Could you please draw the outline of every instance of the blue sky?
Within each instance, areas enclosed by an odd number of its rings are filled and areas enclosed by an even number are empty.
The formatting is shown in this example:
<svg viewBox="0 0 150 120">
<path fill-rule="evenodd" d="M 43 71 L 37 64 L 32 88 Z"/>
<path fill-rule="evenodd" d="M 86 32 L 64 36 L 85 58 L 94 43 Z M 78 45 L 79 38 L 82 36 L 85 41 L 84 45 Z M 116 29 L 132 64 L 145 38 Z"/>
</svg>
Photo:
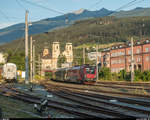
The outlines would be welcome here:
<svg viewBox="0 0 150 120">
<path fill-rule="evenodd" d="M 48 18 L 56 16 L 61 15 L 61 14 L 46 10 L 45 9 L 34 6 L 25 2 L 23 1 L 25 0 L 0 0 L 0 28 L 6 27 L 6 26 L 18 23 L 24 22 L 25 10 L 26 9 L 30 10 L 29 11 L 29 20 L 32 21 L 37 21 L 41 19 Z M 92 10 L 98 10 L 104 7 L 110 10 L 115 10 L 123 5 L 132 1 L 134 0 L 27 0 L 38 4 L 39 4 L 48 8 L 54 9 L 58 11 L 60 11 L 64 13 L 67 13 L 75 11 L 81 8 Z M 122 10 L 127 10 L 132 9 L 138 7 L 150 7 L 150 0 L 140 0 L 143 2 L 141 2 L 136 4 L 130 7 L 128 7 Z M 141 1 L 139 0 L 137 0 L 137 1 Z M 18 3 L 17 1 L 18 1 L 20 2 Z"/>
</svg>

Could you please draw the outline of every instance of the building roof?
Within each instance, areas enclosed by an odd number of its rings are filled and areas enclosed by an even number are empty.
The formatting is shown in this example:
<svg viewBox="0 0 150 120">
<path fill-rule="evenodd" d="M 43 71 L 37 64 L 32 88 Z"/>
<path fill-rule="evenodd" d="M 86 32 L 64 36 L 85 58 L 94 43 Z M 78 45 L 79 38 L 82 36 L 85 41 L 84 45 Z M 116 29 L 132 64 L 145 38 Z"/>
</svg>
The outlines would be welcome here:
<svg viewBox="0 0 150 120">
<path fill-rule="evenodd" d="M 49 53 L 48 55 L 42 57 L 42 59 L 52 59 L 52 57 Z"/>
<path fill-rule="evenodd" d="M 66 45 L 72 45 L 72 43 L 66 43 Z"/>
<path fill-rule="evenodd" d="M 131 43 L 129 42 L 125 44 L 120 44 L 115 46 L 115 45 L 109 48 L 106 48 L 101 51 L 103 52 L 109 52 L 111 50 L 119 49 L 131 47 Z M 134 42 L 134 46 L 138 46 L 146 44 L 150 44 L 150 40 L 148 39 L 146 40 L 138 41 Z"/>
<path fill-rule="evenodd" d="M 53 42 L 53 44 L 59 44 L 59 42 Z"/>
</svg>

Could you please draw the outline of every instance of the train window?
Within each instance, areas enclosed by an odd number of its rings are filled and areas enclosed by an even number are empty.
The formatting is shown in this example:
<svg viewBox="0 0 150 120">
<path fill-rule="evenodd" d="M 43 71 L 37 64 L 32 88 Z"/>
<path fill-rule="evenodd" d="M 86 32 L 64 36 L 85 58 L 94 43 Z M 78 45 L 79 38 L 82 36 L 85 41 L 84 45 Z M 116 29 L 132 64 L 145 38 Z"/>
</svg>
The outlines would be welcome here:
<svg viewBox="0 0 150 120">
<path fill-rule="evenodd" d="M 91 74 L 94 74 L 95 72 L 94 68 L 93 70 L 92 68 L 90 71 Z"/>
<path fill-rule="evenodd" d="M 95 74 L 95 67 L 89 67 L 91 68 L 86 68 L 86 73 L 89 74 Z"/>
<path fill-rule="evenodd" d="M 86 68 L 86 73 L 90 73 L 90 68 Z"/>
</svg>

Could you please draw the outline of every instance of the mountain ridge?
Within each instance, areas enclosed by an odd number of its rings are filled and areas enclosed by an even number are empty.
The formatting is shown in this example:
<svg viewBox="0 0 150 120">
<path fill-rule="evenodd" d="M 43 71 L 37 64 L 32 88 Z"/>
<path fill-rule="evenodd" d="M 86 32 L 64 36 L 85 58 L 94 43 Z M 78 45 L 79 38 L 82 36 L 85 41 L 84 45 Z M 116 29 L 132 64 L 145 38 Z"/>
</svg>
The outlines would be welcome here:
<svg viewBox="0 0 150 120">
<path fill-rule="evenodd" d="M 32 26 L 29 27 L 29 35 L 39 34 L 42 33 L 50 31 L 54 29 L 57 29 L 65 27 L 72 25 L 75 21 L 87 19 L 92 18 L 104 17 L 107 16 L 112 15 L 116 17 L 127 17 L 138 16 L 146 15 L 144 16 L 149 16 L 150 8 L 144 8 L 138 7 L 134 9 L 129 11 L 121 11 L 117 12 L 109 10 L 105 8 L 103 8 L 99 10 L 94 11 L 90 11 L 85 9 L 80 10 L 80 14 L 70 13 L 69 13 L 65 15 L 55 16 L 57 17 L 43 19 L 32 23 Z M 5 43 L 7 43 L 20 38 L 24 37 L 24 30 L 25 26 L 24 23 L 20 23 L 1 29 L 0 30 L 0 44 Z M 66 18 L 68 18 L 68 23 L 66 23 Z"/>
</svg>

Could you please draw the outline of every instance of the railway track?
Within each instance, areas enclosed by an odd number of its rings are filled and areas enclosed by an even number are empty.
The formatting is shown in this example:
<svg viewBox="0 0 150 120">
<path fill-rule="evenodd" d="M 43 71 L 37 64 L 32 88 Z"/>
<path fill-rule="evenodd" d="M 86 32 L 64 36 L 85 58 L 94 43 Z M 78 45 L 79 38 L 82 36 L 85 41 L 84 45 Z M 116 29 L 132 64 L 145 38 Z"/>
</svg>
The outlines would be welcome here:
<svg viewBox="0 0 150 120">
<path fill-rule="evenodd" d="M 135 83 L 136 84 L 138 85 L 134 85 L 134 83 L 129 83 L 123 82 L 98 82 L 95 84 L 91 84 L 89 85 L 91 86 L 98 87 L 103 87 L 108 88 L 119 89 L 117 90 L 122 89 L 131 90 L 138 91 L 136 90 L 140 91 L 138 90 L 143 91 L 149 93 L 150 91 L 150 82 L 149 85 L 144 86 L 146 83 L 143 83 L 144 85 L 140 85 L 140 83 Z M 81 84 L 76 84 L 76 86 L 81 86 Z M 89 86 L 88 84 L 83 86 Z M 65 83 L 68 84 L 73 84 L 71 83 Z M 134 94 L 137 96 L 138 96 L 138 94 Z M 64 82 L 59 82 L 62 83 Z M 56 80 L 55 82 L 57 82 Z M 141 97 L 140 95 L 139 97 Z M 111 84 L 112 83 L 114 84 Z M 126 85 L 127 84 L 129 85 Z M 138 86 L 139 85 L 141 86 Z"/>
<path fill-rule="evenodd" d="M 149 99 L 150 97 L 150 95 L 148 94 L 144 94 L 130 93 L 123 92 L 113 91 L 108 91 L 96 88 L 97 89 L 93 88 L 95 89 L 91 88 L 90 87 L 92 85 L 88 86 L 89 88 L 85 88 L 84 85 L 82 88 L 81 85 L 71 84 L 70 84 L 66 85 L 68 84 L 62 85 L 63 84 L 59 85 L 57 83 L 56 87 L 62 87 L 66 88 L 70 89 L 68 88 L 73 89 L 85 91 L 88 90 L 92 92 L 100 93 L 104 93 L 108 94 L 117 95 L 127 96 L 134 97 L 145 98 Z M 55 84 L 47 83 L 45 84 L 49 84 L 49 86 L 53 85 Z M 45 83 L 40 84 L 42 85 L 43 84 L 44 86 Z"/>
<path fill-rule="evenodd" d="M 115 117 L 116 119 L 116 117 L 123 118 L 131 118 L 136 116 L 128 115 L 124 114 L 126 113 L 117 112 L 119 111 L 109 109 L 102 107 L 94 105 L 90 104 L 92 103 L 85 102 L 85 99 L 84 101 L 80 100 L 80 97 L 76 98 L 74 98 L 74 96 L 69 95 L 71 94 L 65 94 L 62 92 L 54 92 L 53 90 L 53 92 L 49 90 L 49 91 L 58 96 L 65 99 L 70 100 L 79 104 L 82 104 L 78 106 L 84 105 L 85 110 L 86 109 L 87 109 L 91 110 L 89 109 L 96 111 L 94 112 L 99 112 L 104 114 L 108 114 Z"/>
<path fill-rule="evenodd" d="M 51 108 L 53 108 L 65 111 L 66 112 L 72 114 L 77 115 L 84 118 L 91 118 L 95 117 L 102 118 L 129 118 L 134 117 L 132 116 L 126 115 L 115 112 L 110 110 L 104 110 L 101 108 L 102 109 L 95 108 L 91 106 L 75 105 L 68 104 L 66 103 L 58 102 L 50 100 L 49 101 L 48 106 Z M 2 93 L 6 93 L 11 91 L 12 93 L 11 92 L 11 97 L 27 102 L 32 103 L 40 104 L 40 101 L 39 101 L 41 98 L 21 92 L 15 89 L 11 89 L 11 90 L 7 87 L 8 90 L 1 91 Z M 79 108 L 84 110 L 88 110 L 91 111 L 89 115 L 89 112 L 88 114 L 80 110 L 79 109 Z M 108 114 L 110 115 L 106 115 L 106 113 Z M 10 97 L 10 92 L 9 95 Z M 115 114 L 117 113 L 117 115 Z"/>
<path fill-rule="evenodd" d="M 60 102 L 56 102 L 56 101 L 49 100 L 49 102 L 55 104 L 60 105 L 64 105 L 64 107 L 68 106 L 66 107 L 71 107 L 77 109 L 79 108 L 84 110 L 88 110 L 97 114 L 101 114 L 97 116 L 92 115 L 94 116 L 90 116 L 90 115 L 88 112 L 88 116 L 86 116 L 87 118 L 89 116 L 90 117 L 96 117 L 105 118 L 107 115 L 107 118 L 117 118 L 115 117 L 120 118 L 130 118 L 134 116 L 132 116 L 126 115 L 122 113 L 122 114 L 116 111 L 114 111 L 100 107 L 93 106 L 89 104 L 86 104 L 86 106 L 82 105 L 76 105 L 68 104 Z M 78 103 L 80 103 L 79 100 Z M 32 95 L 31 97 L 33 97 Z"/>
<path fill-rule="evenodd" d="M 114 82 L 106 81 L 108 82 L 101 81 L 96 82 L 99 84 L 103 84 L 107 85 L 105 84 L 114 85 L 120 85 L 133 86 L 139 86 L 146 87 L 150 87 L 150 82 L 144 82 L 146 83 L 142 82 L 136 82 L 132 83 L 130 82 Z"/>
<path fill-rule="evenodd" d="M 139 90 L 147 90 L 145 91 L 150 92 L 150 85 L 149 87 L 145 86 L 136 86 L 138 85 L 134 86 L 132 85 L 130 86 L 126 85 L 122 85 L 116 84 L 118 85 L 113 84 L 109 84 L 105 83 L 106 84 L 102 83 L 98 83 L 92 86 L 102 87 L 105 87 L 119 89 L 123 89 L 121 88 L 126 89 Z"/>
<path fill-rule="evenodd" d="M 123 105 L 120 105 L 115 103 L 115 104 L 108 101 L 109 100 L 111 99 L 109 98 L 113 98 L 114 99 L 115 98 L 115 100 L 120 100 L 120 102 L 124 102 L 132 104 L 136 104 L 138 103 L 140 105 L 145 105 L 143 106 L 148 107 L 150 104 L 150 102 L 144 103 L 142 103 L 140 104 L 141 101 L 134 100 L 130 99 L 126 99 L 122 98 L 112 97 L 102 95 L 92 94 L 84 92 L 77 92 L 73 91 L 73 92 L 68 89 L 64 88 L 61 88 L 61 89 L 60 91 L 59 89 L 59 94 L 55 92 L 55 94 L 57 94 L 59 96 L 63 97 L 68 95 L 70 96 L 66 98 L 72 100 L 72 97 L 76 97 L 90 100 L 93 102 L 97 102 L 113 106 L 121 108 L 123 108 L 134 111 L 137 111 L 141 113 L 148 114 L 150 115 L 150 109 L 148 110 L 141 109 L 136 107 L 131 107 Z M 107 100 L 107 101 L 96 100 L 95 98 L 96 98 Z M 78 102 L 82 103 L 83 104 L 87 104 L 85 103 L 78 100 Z M 98 106 L 92 106 L 96 108 Z M 60 89 L 60 86 L 59 88 Z"/>
<path fill-rule="evenodd" d="M 74 110 L 77 108 L 78 108 L 78 107 L 74 105 L 74 106 L 72 105 L 60 102 L 52 101 L 53 100 L 48 100 L 48 107 L 53 108 L 59 110 L 61 110 L 65 112 L 70 114 L 75 115 L 78 117 L 85 118 L 92 118 L 96 117 L 100 118 L 104 118 L 104 116 L 101 117 L 101 116 L 90 114 L 88 114 L 84 112 L 79 112 L 78 110 Z M 19 91 L 15 89 L 8 89 L 7 87 L 7 90 L 3 90 L 3 91 L 1 90 L 2 95 L 11 97 L 15 99 L 21 100 L 25 102 L 32 103 L 40 104 L 40 102 L 41 98 L 36 96 L 30 95 Z"/>
<path fill-rule="evenodd" d="M 45 86 L 48 90 L 50 92 L 57 96 L 77 103 L 78 104 L 72 104 L 58 101 L 50 100 L 49 99 L 48 107 L 56 109 L 61 110 L 67 113 L 72 114 L 78 117 L 85 118 L 95 118 L 93 117 L 102 118 L 133 118 L 137 117 L 136 115 L 127 113 L 122 111 L 117 110 L 115 109 L 117 108 L 127 110 L 133 112 L 137 111 L 135 112 L 142 114 L 142 115 L 145 114 L 145 116 L 150 115 L 150 110 L 142 109 L 137 108 L 139 107 L 133 107 L 125 105 L 123 105 L 115 103 L 108 102 L 108 100 L 113 99 L 117 100 L 120 102 L 136 104 L 144 106 L 146 107 L 146 104 L 149 106 L 150 105 L 149 103 L 141 104 L 140 103 L 139 101 L 136 102 L 130 99 L 126 100 L 122 98 L 117 98 L 109 96 L 102 96 L 95 93 L 89 93 L 81 91 L 73 88 L 72 87 L 60 86 L 56 85 L 52 85 L 49 88 L 50 84 L 47 84 L 47 86 Z M 8 95 L 16 99 L 18 99 L 27 102 L 33 103 L 40 104 L 40 100 L 41 98 L 36 96 L 30 95 L 26 93 L 20 91 L 16 89 L 8 88 L 10 87 L 5 87 L 5 89 L 0 89 L 1 93 Z M 94 105 L 93 102 L 101 104 L 108 106 L 108 104 L 111 108 L 108 108 L 100 106 Z M 110 109 L 112 108 L 116 108 L 114 109 Z M 88 102 L 85 101 L 89 100 L 88 101 Z M 87 112 L 88 110 L 88 114 Z"/>
</svg>

